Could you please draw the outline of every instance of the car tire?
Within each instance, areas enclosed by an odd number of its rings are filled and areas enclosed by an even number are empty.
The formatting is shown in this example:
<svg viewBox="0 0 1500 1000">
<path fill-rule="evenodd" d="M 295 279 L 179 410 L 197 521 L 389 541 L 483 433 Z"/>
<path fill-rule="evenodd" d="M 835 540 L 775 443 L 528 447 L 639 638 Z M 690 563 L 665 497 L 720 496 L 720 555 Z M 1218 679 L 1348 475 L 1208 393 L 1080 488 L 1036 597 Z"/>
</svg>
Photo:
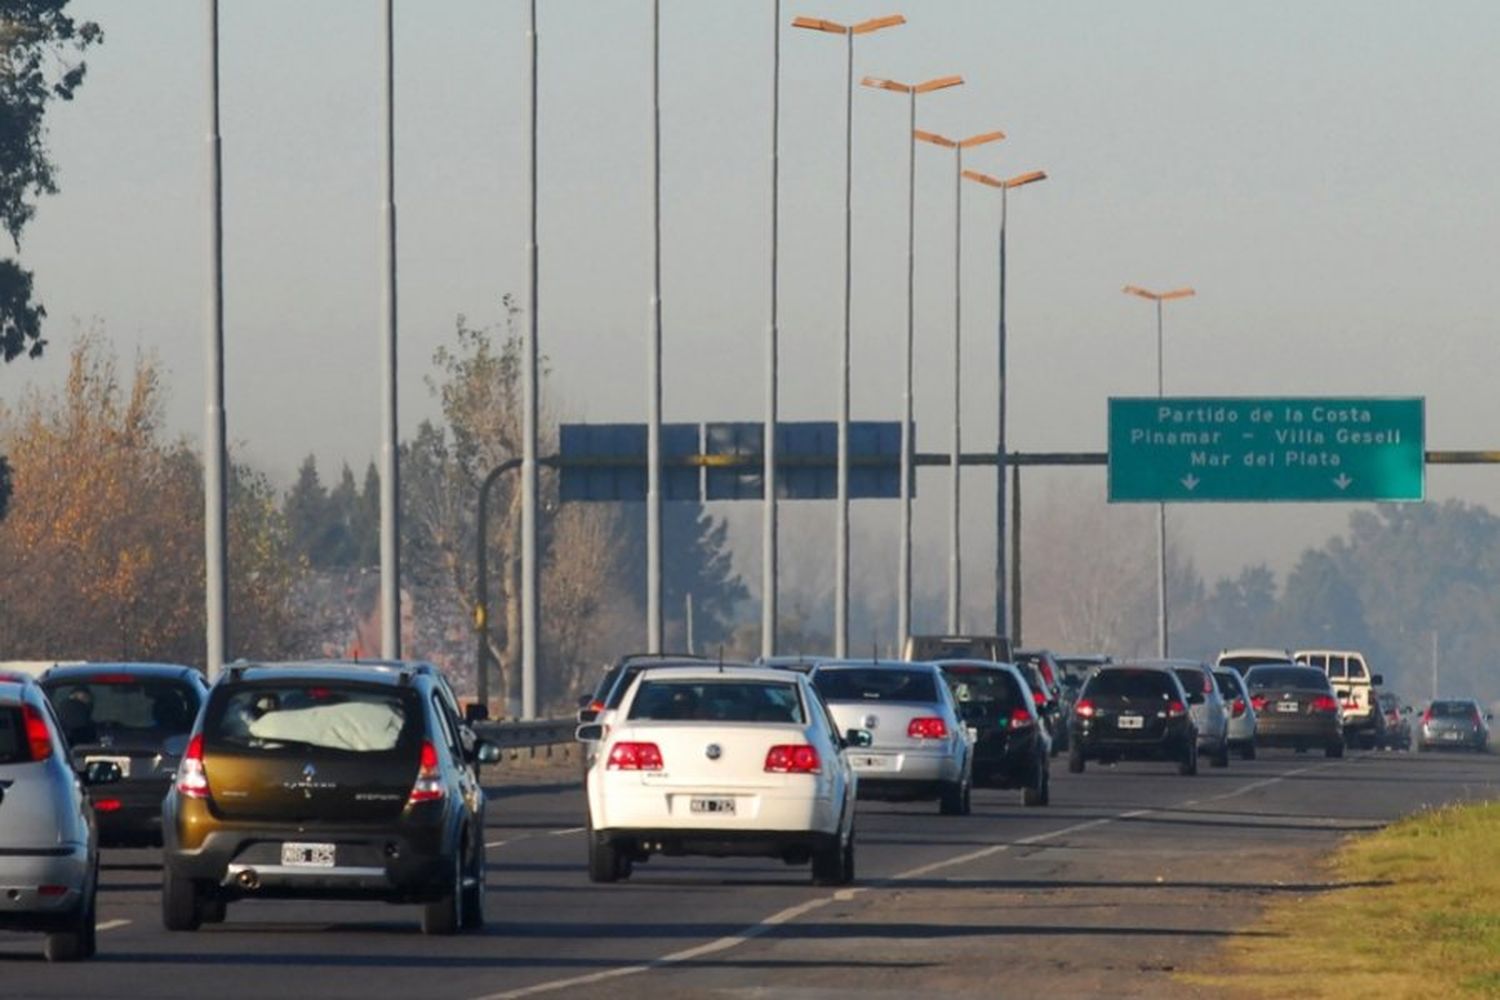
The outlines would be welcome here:
<svg viewBox="0 0 1500 1000">
<path fill-rule="evenodd" d="M 1344 754 L 1344 743 L 1329 744 L 1325 749 L 1325 756 L 1328 758 L 1342 758 Z"/>
<path fill-rule="evenodd" d="M 590 882 L 599 883 L 613 883 L 621 878 L 621 869 L 625 863 L 625 859 L 613 842 L 590 830 L 588 834 L 588 865 Z"/>
<path fill-rule="evenodd" d="M 1086 759 L 1083 752 L 1082 747 L 1075 744 L 1069 749 L 1068 766 L 1068 772 L 1076 774 L 1084 773 L 1086 766 Z"/>
<path fill-rule="evenodd" d="M 1045 757 L 1039 755 L 1031 783 L 1023 787 L 1022 798 L 1023 805 L 1029 807 L 1043 806 L 1047 804 L 1048 798 L 1048 766 Z"/>
<path fill-rule="evenodd" d="M 852 826 L 842 852 L 841 885 L 848 885 L 854 882 L 856 875 L 855 852 L 855 832 Z"/>
<path fill-rule="evenodd" d="M 1221 742 L 1218 749 L 1211 759 L 1211 766 L 1217 768 L 1223 768 L 1228 766 L 1230 762 L 1230 748 L 1227 736 Z"/>
<path fill-rule="evenodd" d="M 464 917 L 463 908 L 464 896 L 463 887 L 464 859 L 461 847 L 453 854 L 451 878 L 439 897 L 423 905 L 420 929 L 425 936 L 446 936 L 456 934 L 463 925 Z"/>
<path fill-rule="evenodd" d="M 464 929 L 481 929 L 485 923 L 486 874 L 487 867 L 486 857 L 482 843 L 476 843 L 471 851 L 471 860 L 463 889 L 462 924 Z"/>
<path fill-rule="evenodd" d="M 950 815 L 955 816 L 964 814 L 965 796 L 965 782 L 961 781 L 945 784 L 941 789 L 939 799 L 939 810 L 941 815 Z"/>
<path fill-rule="evenodd" d="M 813 884 L 817 886 L 835 886 L 845 884 L 842 880 L 845 868 L 845 849 L 838 834 L 833 834 L 826 845 L 815 848 L 812 853 L 811 862 L 811 876 Z"/>
<path fill-rule="evenodd" d="M 194 881 L 175 872 L 170 863 L 162 865 L 162 918 L 165 929 L 171 931 L 197 931 L 204 920 L 204 896 Z"/>
<path fill-rule="evenodd" d="M 1241 748 L 1241 759 L 1248 761 L 1252 761 L 1256 759 L 1256 748 L 1254 742 L 1250 741 L 1245 743 Z"/>
<path fill-rule="evenodd" d="M 1198 752 L 1196 740 L 1189 740 L 1187 751 L 1178 766 L 1179 774 L 1183 776 L 1195 776 L 1198 771 Z"/>
<path fill-rule="evenodd" d="M 71 962 L 92 957 L 96 951 L 96 920 L 97 876 L 96 872 L 92 887 L 86 886 L 86 894 L 71 925 L 65 929 L 46 933 L 43 950 L 46 960 L 50 962 Z"/>
</svg>

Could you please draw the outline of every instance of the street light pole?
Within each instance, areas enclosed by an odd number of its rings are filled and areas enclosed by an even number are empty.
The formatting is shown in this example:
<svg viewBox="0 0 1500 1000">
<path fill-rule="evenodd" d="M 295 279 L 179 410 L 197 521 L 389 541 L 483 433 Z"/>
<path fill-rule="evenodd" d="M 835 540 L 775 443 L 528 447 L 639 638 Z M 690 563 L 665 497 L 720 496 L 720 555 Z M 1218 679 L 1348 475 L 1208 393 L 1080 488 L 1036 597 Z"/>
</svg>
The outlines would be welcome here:
<svg viewBox="0 0 1500 1000">
<path fill-rule="evenodd" d="M 1165 503 L 1159 503 L 1157 523 L 1158 557 L 1157 587 L 1158 593 L 1158 657 L 1167 658 L 1169 654 L 1169 640 Z M 1196 294 L 1194 289 L 1185 287 L 1162 293 L 1153 292 L 1135 285 L 1126 285 L 1123 292 L 1155 302 L 1156 314 L 1157 352 L 1157 390 L 1159 399 L 1164 396 L 1163 331 L 1163 302 L 1189 297 Z"/>
<path fill-rule="evenodd" d="M 647 652 L 660 653 L 663 647 L 663 620 L 661 454 L 662 393 L 661 262 L 660 143 L 660 0 L 652 0 L 652 71 L 651 94 L 652 126 L 651 182 L 651 235 L 652 289 L 649 306 L 648 358 L 647 514 Z"/>
<path fill-rule="evenodd" d="M 934 133 L 918 130 L 913 133 L 917 139 L 955 150 L 954 336 L 952 401 L 953 405 L 952 438 L 950 458 L 950 512 L 949 593 L 947 627 L 950 633 L 957 633 L 961 626 L 961 454 L 962 327 L 961 318 L 961 242 L 963 151 L 967 148 L 1004 139 L 1004 133 L 998 131 L 976 135 L 960 140 L 950 139 Z"/>
<path fill-rule="evenodd" d="M 837 510 L 835 596 L 834 656 L 847 656 L 849 588 L 849 447 L 851 344 L 852 258 L 852 113 L 854 37 L 906 22 L 900 14 L 865 21 L 849 26 L 822 19 L 798 17 L 791 23 L 796 27 L 843 35 L 846 41 L 844 204 L 844 233 L 843 316 L 840 360 L 841 366 L 839 414 L 837 428 Z"/>
<path fill-rule="evenodd" d="M 907 287 L 907 314 L 901 443 L 900 492 L 901 508 L 898 571 L 898 607 L 897 638 L 902 644 L 911 632 L 911 560 L 914 404 L 914 274 L 916 109 L 917 95 L 963 84 L 962 76 L 953 75 L 929 80 L 913 86 L 892 80 L 866 77 L 860 82 L 865 86 L 908 94 L 908 194 Z"/>
<path fill-rule="evenodd" d="M 523 345 L 522 372 L 521 542 L 521 675 L 523 720 L 537 717 L 537 658 L 540 622 L 539 601 L 538 444 L 539 428 L 539 341 L 538 154 L 538 59 L 537 0 L 530 0 L 527 40 L 528 64 L 528 240 L 526 248 L 528 295 L 527 333 Z M 485 490 L 481 490 L 481 538 L 485 537 L 483 523 Z M 487 663 L 482 651 L 487 649 L 482 635 L 481 666 Z"/>
<path fill-rule="evenodd" d="M 384 106 L 383 181 L 384 263 L 382 369 L 382 417 L 380 533 L 382 654 L 385 659 L 401 659 L 401 627 L 399 537 L 399 474 L 397 388 L 397 285 L 395 180 L 394 167 L 394 77 L 393 0 L 385 0 L 383 23 Z"/>
<path fill-rule="evenodd" d="M 209 94 L 208 160 L 210 199 L 208 244 L 210 263 L 206 349 L 206 383 L 204 488 L 205 504 L 206 671 L 210 682 L 217 679 L 228 653 L 227 624 L 228 602 L 227 569 L 227 475 L 224 358 L 222 195 L 219 84 L 218 0 L 208 0 Z"/>
<path fill-rule="evenodd" d="M 1007 440 L 1007 333 L 1006 322 L 1007 256 L 1006 230 L 1008 211 L 1008 190 L 1043 180 L 1048 176 L 1042 171 L 1034 171 L 1002 180 L 970 169 L 962 174 L 965 178 L 999 189 L 1001 193 L 1001 208 L 998 241 L 998 271 L 997 456 L 994 628 L 997 635 L 1008 635 L 1006 546 L 1007 514 L 1006 474 L 1008 461 Z M 1012 639 L 1019 639 L 1011 628 Z"/>
<path fill-rule="evenodd" d="M 766 657 L 775 655 L 778 612 L 778 485 L 776 459 L 776 431 L 778 420 L 779 291 L 778 278 L 779 220 L 779 90 L 781 1 L 772 0 L 773 51 L 772 70 L 769 307 L 767 338 L 766 410 L 763 432 L 763 532 L 761 654 Z"/>
<path fill-rule="evenodd" d="M 488 585 L 488 503 L 490 491 L 503 475 L 525 465 L 525 459 L 511 458 L 501 462 L 490 471 L 481 485 L 478 496 L 476 530 L 476 600 L 474 612 L 474 623 L 477 636 L 477 670 L 476 681 L 478 702 L 487 707 L 489 702 L 489 653 L 488 636 L 489 614 Z"/>
</svg>

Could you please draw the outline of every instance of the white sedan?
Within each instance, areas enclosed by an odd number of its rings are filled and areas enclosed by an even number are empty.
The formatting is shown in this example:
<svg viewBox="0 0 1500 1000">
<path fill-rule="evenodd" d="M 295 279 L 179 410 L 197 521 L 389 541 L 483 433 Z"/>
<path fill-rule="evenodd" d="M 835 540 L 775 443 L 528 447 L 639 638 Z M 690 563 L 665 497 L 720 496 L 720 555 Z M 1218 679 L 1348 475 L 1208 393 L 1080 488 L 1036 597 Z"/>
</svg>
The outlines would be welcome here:
<svg viewBox="0 0 1500 1000">
<path fill-rule="evenodd" d="M 598 883 L 629 877 L 633 864 L 654 855 L 771 856 L 790 864 L 811 862 L 814 884 L 839 886 L 853 881 L 856 779 L 844 752 L 846 745 L 867 745 L 869 733 L 840 734 L 816 690 L 803 675 L 785 670 L 706 666 L 650 668 L 642 673 L 608 727 L 597 724 L 579 726 L 579 739 L 600 741 L 600 751 L 587 774 L 589 878 Z"/>
</svg>

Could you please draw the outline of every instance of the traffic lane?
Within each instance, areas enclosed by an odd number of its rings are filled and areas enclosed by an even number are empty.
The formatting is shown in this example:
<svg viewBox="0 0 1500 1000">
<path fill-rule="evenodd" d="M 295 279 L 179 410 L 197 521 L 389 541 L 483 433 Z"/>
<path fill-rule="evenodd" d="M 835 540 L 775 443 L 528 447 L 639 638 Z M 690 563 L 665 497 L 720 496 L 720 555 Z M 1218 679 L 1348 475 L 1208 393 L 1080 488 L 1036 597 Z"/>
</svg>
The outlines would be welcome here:
<svg viewBox="0 0 1500 1000">
<path fill-rule="evenodd" d="M 954 869 L 896 882 L 820 910 L 815 919 L 749 941 L 734 953 L 734 964 L 663 968 L 640 982 L 619 983 L 612 996 L 743 996 L 746 968 L 768 996 L 807 997 L 859 992 L 877 995 L 1014 995 L 1182 997 L 1214 996 L 1176 978 L 1183 968 L 1209 969 L 1225 941 L 1250 932 L 1245 927 L 1268 898 L 1338 890 L 1320 860 L 1346 835 L 1371 830 L 1426 806 L 1500 795 L 1500 760 L 1484 756 L 1444 759 L 1380 753 L 1327 762 L 1289 754 L 1264 756 L 1262 764 L 1288 772 L 1278 779 L 1244 781 L 1218 770 L 1175 807 L 1141 811 L 984 855 Z M 1082 796 L 1116 799 L 1105 786 L 1132 775 L 1093 768 L 1068 786 Z M 880 956 L 880 970 L 819 969 L 819 958 L 851 955 Z M 782 975 L 777 968 L 799 962 L 797 976 Z"/>
</svg>

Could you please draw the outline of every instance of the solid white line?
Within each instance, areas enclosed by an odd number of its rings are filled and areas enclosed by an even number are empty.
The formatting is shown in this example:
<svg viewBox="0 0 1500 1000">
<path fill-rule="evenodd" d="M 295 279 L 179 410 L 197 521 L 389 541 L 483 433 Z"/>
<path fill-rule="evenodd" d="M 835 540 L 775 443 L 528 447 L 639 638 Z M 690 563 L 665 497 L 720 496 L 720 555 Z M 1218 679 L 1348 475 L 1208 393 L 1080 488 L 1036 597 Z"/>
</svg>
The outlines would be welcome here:
<svg viewBox="0 0 1500 1000">
<path fill-rule="evenodd" d="M 97 933 L 120 928 L 129 925 L 132 921 L 128 919 L 115 919 L 96 924 L 95 931 Z"/>
<path fill-rule="evenodd" d="M 588 827 L 575 827 L 573 828 L 561 829 L 548 832 L 550 836 L 561 836 L 585 832 Z"/>
<path fill-rule="evenodd" d="M 488 849 L 492 849 L 501 847 L 513 842 L 512 840 L 508 839 L 488 842 L 484 845 Z"/>
<path fill-rule="evenodd" d="M 509 1000 L 594 984 L 654 970 L 731 949 L 763 935 L 776 927 L 835 902 L 849 902 L 874 887 L 867 886 L 841 890 L 835 894 L 806 901 L 778 912 L 734 934 L 640 964 L 620 967 L 565 979 L 553 980 L 479 997 L 474 1000 Z M 1169 813 L 1202 803 L 1221 801 L 1282 781 L 1286 778 L 1335 765 L 1335 760 L 1290 771 L 1254 782 L 1229 792 L 1172 806 L 1135 809 L 1019 839 L 1011 843 L 997 844 L 948 859 L 917 867 L 891 877 L 890 881 L 912 880 L 943 869 L 973 862 L 1004 852 L 1013 846 L 1028 846 L 1120 821 L 1158 813 Z M 554 831 L 557 835 L 579 830 Z"/>
</svg>

